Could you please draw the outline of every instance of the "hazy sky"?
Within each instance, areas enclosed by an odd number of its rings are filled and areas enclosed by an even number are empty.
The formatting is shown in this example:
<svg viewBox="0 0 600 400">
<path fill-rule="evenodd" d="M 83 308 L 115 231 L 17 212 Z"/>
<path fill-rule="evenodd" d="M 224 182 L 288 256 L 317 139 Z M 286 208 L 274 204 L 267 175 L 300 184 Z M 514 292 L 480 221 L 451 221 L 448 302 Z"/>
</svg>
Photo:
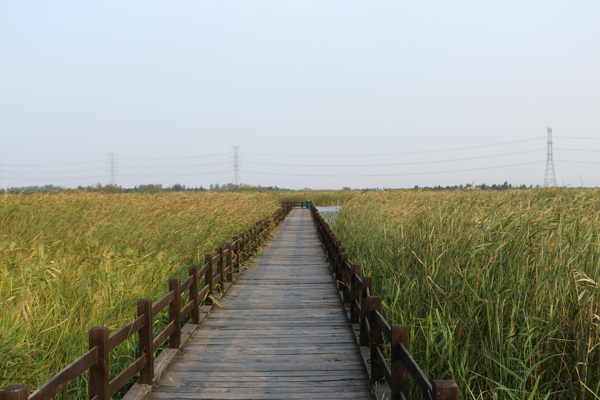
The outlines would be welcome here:
<svg viewBox="0 0 600 400">
<path fill-rule="evenodd" d="M 109 153 L 116 154 L 116 184 L 126 187 L 149 183 L 182 184 L 194 187 L 233 182 L 232 145 L 240 146 L 241 183 L 292 188 L 395 187 L 491 183 L 542 184 L 546 165 L 547 127 L 553 128 L 557 183 L 572 186 L 600 186 L 600 1 L 576 1 L 350 1 L 236 1 L 168 0 L 36 1 L 0 0 L 0 187 L 51 184 L 70 187 L 110 183 Z"/>
</svg>

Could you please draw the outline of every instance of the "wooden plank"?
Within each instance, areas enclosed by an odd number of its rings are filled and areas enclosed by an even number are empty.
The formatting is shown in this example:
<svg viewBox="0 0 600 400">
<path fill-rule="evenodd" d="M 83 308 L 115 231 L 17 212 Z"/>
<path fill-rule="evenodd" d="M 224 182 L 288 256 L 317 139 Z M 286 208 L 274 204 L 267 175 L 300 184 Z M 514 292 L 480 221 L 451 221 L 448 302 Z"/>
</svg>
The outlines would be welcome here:
<svg viewBox="0 0 600 400">
<path fill-rule="evenodd" d="M 131 364 L 109 383 L 109 398 L 119 391 L 122 387 L 138 373 L 141 371 L 144 366 L 147 357 L 144 355 Z"/>
<path fill-rule="evenodd" d="M 327 378 L 311 380 L 304 377 L 288 380 L 253 379 L 246 381 L 237 381 L 237 387 L 244 388 L 296 388 L 319 387 L 321 392 L 324 388 L 330 387 L 334 388 L 340 386 L 349 387 L 353 390 L 369 388 L 369 384 L 368 380 L 351 380 L 335 378 Z M 212 388 L 229 388 L 232 384 L 226 380 L 221 379 L 214 381 L 184 381 L 172 379 L 165 382 L 164 386 L 177 387 Z"/>
<path fill-rule="evenodd" d="M 173 381 L 172 377 L 185 376 L 186 380 L 198 382 L 223 382 L 232 381 L 239 382 L 267 380 L 284 382 L 287 381 L 308 381 L 331 380 L 360 380 L 354 377 L 361 375 L 344 374 L 337 371 L 306 371 L 302 372 L 298 371 L 294 372 L 286 371 L 215 371 L 211 373 L 199 373 L 191 374 L 185 371 L 169 371 L 163 373 L 159 383 L 168 386 L 172 384 L 168 383 Z M 361 378 L 360 381 L 369 381 Z M 187 379 L 192 377 L 194 379 Z"/>
<path fill-rule="evenodd" d="M 303 362 L 320 363 L 326 364 L 337 363 L 344 363 L 351 364 L 356 362 L 358 356 L 356 353 L 347 352 L 343 353 L 317 353 L 302 355 Z M 227 362 L 234 364 L 242 364 L 246 365 L 272 363 L 273 358 L 270 355 L 244 354 Z M 208 354 L 186 354 L 185 362 L 192 362 L 197 363 L 212 364 L 216 365 L 222 363 L 222 358 L 219 358 L 218 353 Z M 290 364 L 296 362 L 300 353 L 278 355 L 277 360 L 281 363 Z"/>
<path fill-rule="evenodd" d="M 178 360 L 169 367 L 169 370 L 174 372 L 205 373 L 212 373 L 216 371 L 225 372 L 256 372 L 260 373 L 273 372 L 284 372 L 306 374 L 319 374 L 325 372 L 336 372 L 343 376 L 349 376 L 364 370 L 364 367 L 358 363 L 333 363 L 329 364 L 321 363 L 317 366 L 313 363 L 298 364 L 290 365 L 290 363 L 271 363 L 267 362 L 251 364 L 222 363 L 210 365 L 206 363 L 198 362 L 192 362 L 186 363 Z"/>
<path fill-rule="evenodd" d="M 48 398 L 52 398 L 70 383 L 89 369 L 98 361 L 98 347 L 93 347 L 68 366 L 66 367 L 37 389 L 29 398 L 34 400 Z"/>
<path fill-rule="evenodd" d="M 144 327 L 144 317 L 137 317 L 136 319 L 119 330 L 112 335 L 109 336 L 108 341 L 108 352 L 113 351 L 116 347 L 124 342 Z"/>
<path fill-rule="evenodd" d="M 192 399 L 237 400 L 259 400 L 282 399 L 282 393 L 264 393 L 252 395 L 243 393 L 224 393 L 220 395 L 212 393 L 205 396 L 200 393 L 178 393 L 176 394 L 171 391 L 165 392 L 153 392 L 149 394 L 148 399 L 162 399 L 177 400 Z M 342 393 L 323 393 L 319 394 L 311 393 L 286 393 L 284 399 L 300 399 L 323 400 L 328 400 L 332 399 L 337 400 L 344 398 Z M 366 393 L 346 393 L 347 399 L 360 400 L 366 399 L 371 400 L 375 397 Z"/>
<path fill-rule="evenodd" d="M 352 376 L 342 375 L 338 373 L 329 372 L 306 374 L 283 372 L 254 373 L 226 372 L 218 371 L 208 374 L 188 374 L 184 372 L 165 371 L 160 380 L 165 386 L 169 386 L 171 382 L 218 382 L 222 384 L 227 384 L 228 379 L 234 380 L 240 384 L 245 386 L 247 382 L 307 382 L 343 381 L 348 382 L 354 381 L 363 382 L 368 382 L 368 378 L 359 378 Z"/>
<path fill-rule="evenodd" d="M 152 318 L 156 317 L 161 311 L 173 301 L 175 297 L 175 293 L 172 291 L 170 291 L 153 305 L 152 308 Z"/>
<path fill-rule="evenodd" d="M 231 393 L 231 389 L 227 388 L 199 387 L 176 387 L 167 387 L 162 391 L 166 393 L 189 394 L 216 395 L 228 395 Z M 332 394 L 339 393 L 354 394 L 358 391 L 362 391 L 363 395 L 368 391 L 364 388 L 361 388 L 342 386 L 331 387 L 332 390 L 327 390 L 328 386 L 315 387 L 311 385 L 306 385 L 295 388 L 301 390 L 302 394 L 322 395 L 327 392 L 334 393 Z M 261 387 L 248 387 L 244 388 L 244 394 L 249 397 L 267 394 L 279 394 L 279 396 L 287 397 L 290 389 L 289 387 L 276 387 L 265 386 Z"/>
<path fill-rule="evenodd" d="M 340 381 L 341 384 L 335 385 L 323 384 L 316 387 L 312 385 L 312 382 L 298 382 L 292 387 L 301 388 L 303 393 L 312 393 L 317 394 L 329 391 L 331 392 L 364 391 L 368 388 L 365 384 L 361 385 L 343 385 L 344 381 Z M 228 387 L 224 387 L 208 385 L 177 386 L 167 386 L 164 391 L 166 392 L 187 393 L 197 393 L 202 392 L 203 394 L 220 393 L 226 393 L 231 391 Z M 255 395 L 259 393 L 281 393 L 285 394 L 289 392 L 289 388 L 284 385 L 271 385 L 267 382 L 257 382 L 253 385 L 246 385 L 243 392 L 249 395 Z M 330 388 L 333 390 L 326 390 Z"/>
<path fill-rule="evenodd" d="M 254 327 L 250 328 L 246 327 L 242 329 L 237 324 L 230 327 L 223 325 L 218 326 L 206 327 L 203 332 L 206 333 L 200 338 L 208 338 L 216 335 L 223 337 L 223 331 L 227 331 L 231 330 L 230 334 L 232 339 L 236 339 L 243 336 L 253 336 L 257 335 L 272 336 L 297 336 L 303 333 L 309 333 L 312 335 L 337 336 L 335 337 L 345 336 L 352 339 L 352 333 L 349 324 L 346 326 L 333 326 L 329 327 L 325 325 L 306 327 L 289 325 L 283 326 L 275 326 L 270 329 L 267 327 Z"/>
<path fill-rule="evenodd" d="M 319 347 L 309 345 L 288 347 L 287 346 L 267 347 L 240 347 L 224 350 L 220 347 L 216 346 L 199 346 L 195 347 L 189 346 L 186 349 L 185 355 L 195 355 L 193 354 L 208 356 L 215 354 L 220 356 L 236 354 L 239 358 L 245 355 L 269 355 L 274 356 L 293 355 L 306 354 L 307 356 L 311 354 L 325 355 L 330 354 L 335 354 L 356 353 L 356 343 L 348 343 L 343 345 L 335 344 L 330 344 Z"/>
</svg>

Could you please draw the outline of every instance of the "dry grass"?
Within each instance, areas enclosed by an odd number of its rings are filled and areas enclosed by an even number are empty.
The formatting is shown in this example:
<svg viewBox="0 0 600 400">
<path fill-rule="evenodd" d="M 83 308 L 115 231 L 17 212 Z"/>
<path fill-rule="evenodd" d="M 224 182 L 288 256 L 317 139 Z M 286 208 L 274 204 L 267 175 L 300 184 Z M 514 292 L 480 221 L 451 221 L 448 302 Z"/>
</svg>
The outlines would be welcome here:
<svg viewBox="0 0 600 400">
<path fill-rule="evenodd" d="M 35 388 L 84 352 L 87 346 L 87 329 L 104 325 L 114 329 L 125 325 L 134 316 L 136 300 L 142 298 L 157 299 L 166 293 L 168 277 L 186 275 L 186 265 L 202 261 L 204 253 L 212 251 L 259 220 L 272 214 L 280 206 L 276 196 L 252 193 L 236 194 L 227 193 L 135 195 L 109 195 L 82 193 L 22 196 L 14 195 L 0 197 L 0 373 L 0 386 L 24 382 Z M 115 356 L 114 367 L 119 368 L 130 360 L 135 351 L 132 344 Z M 63 398 L 84 398 L 85 382 L 79 381 Z"/>
</svg>

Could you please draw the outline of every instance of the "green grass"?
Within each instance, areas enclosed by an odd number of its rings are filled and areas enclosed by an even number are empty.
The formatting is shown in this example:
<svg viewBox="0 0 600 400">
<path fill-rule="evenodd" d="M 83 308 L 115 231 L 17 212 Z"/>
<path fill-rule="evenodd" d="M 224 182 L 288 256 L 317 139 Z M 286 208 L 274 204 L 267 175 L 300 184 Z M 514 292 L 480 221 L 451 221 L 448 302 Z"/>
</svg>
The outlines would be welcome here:
<svg viewBox="0 0 600 400">
<path fill-rule="evenodd" d="M 137 300 L 143 298 L 160 299 L 167 291 L 169 276 L 187 276 L 186 265 L 204 262 L 204 253 L 211 252 L 261 219 L 271 215 L 279 205 L 277 197 L 271 194 L 243 193 L 226 193 L 135 195 L 110 195 L 79 193 L 49 195 L 0 196 L 0 355 L 0 385 L 26 383 L 36 388 L 87 350 L 87 330 L 95 326 L 108 326 L 112 332 L 131 321 L 135 314 Z M 115 372 L 130 362 L 135 354 L 135 343 L 131 341 L 119 348 L 111 362 Z M 85 398 L 85 377 L 72 384 L 61 398 Z"/>
<path fill-rule="evenodd" d="M 600 194 L 598 190 L 555 189 L 522 191 L 466 191 L 444 192 L 410 191 L 360 194 L 345 203 L 333 228 L 349 252 L 351 260 L 361 264 L 364 274 L 374 276 L 374 293 L 382 296 L 384 315 L 393 323 L 409 324 L 411 353 L 429 376 L 435 379 L 454 379 L 458 383 L 462 398 L 481 399 L 597 399 L 600 388 L 600 353 L 598 333 L 599 312 L 600 246 L 599 230 Z"/>
<path fill-rule="evenodd" d="M 342 205 L 360 194 L 360 192 L 352 191 L 298 191 L 296 192 L 292 192 L 274 193 L 273 195 L 277 197 L 281 202 L 288 201 L 292 201 L 290 202 L 311 200 L 314 205 L 319 206 L 327 206 Z"/>
<path fill-rule="evenodd" d="M 346 247 L 352 260 L 362 264 L 363 273 L 374 277 L 374 291 L 383 298 L 383 312 L 391 322 L 410 325 L 411 352 L 432 379 L 456 379 L 464 399 L 597 399 L 600 388 L 600 355 L 598 333 L 600 261 L 599 217 L 600 191 L 559 189 L 503 192 L 479 191 L 434 192 L 420 191 L 388 192 L 326 192 L 127 195 L 69 194 L 0 197 L 0 385 L 24 382 L 36 387 L 87 350 L 87 329 L 104 324 L 114 330 L 132 320 L 138 298 L 158 298 L 166 293 L 169 276 L 186 276 L 185 265 L 203 260 L 203 255 L 276 210 L 280 201 L 311 201 L 318 205 L 344 205 L 333 228 Z M 128 341 L 112 360 L 115 372 L 130 361 L 136 344 Z M 85 398 L 85 378 L 70 386 L 63 398 Z"/>
</svg>

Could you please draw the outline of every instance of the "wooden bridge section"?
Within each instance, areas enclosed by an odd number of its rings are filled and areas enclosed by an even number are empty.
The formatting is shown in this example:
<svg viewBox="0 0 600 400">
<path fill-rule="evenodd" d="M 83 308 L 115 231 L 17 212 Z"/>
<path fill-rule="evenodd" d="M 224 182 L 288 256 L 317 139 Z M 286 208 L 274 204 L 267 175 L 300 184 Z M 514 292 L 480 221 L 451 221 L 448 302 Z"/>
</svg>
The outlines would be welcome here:
<svg viewBox="0 0 600 400">
<path fill-rule="evenodd" d="M 162 373 L 148 399 L 373 399 L 368 374 L 329 267 L 309 209 L 294 209 L 289 214 L 274 238 L 255 261 L 253 266 L 242 274 L 238 284 L 233 285 L 217 307 L 183 347 L 170 366 Z"/>
</svg>

